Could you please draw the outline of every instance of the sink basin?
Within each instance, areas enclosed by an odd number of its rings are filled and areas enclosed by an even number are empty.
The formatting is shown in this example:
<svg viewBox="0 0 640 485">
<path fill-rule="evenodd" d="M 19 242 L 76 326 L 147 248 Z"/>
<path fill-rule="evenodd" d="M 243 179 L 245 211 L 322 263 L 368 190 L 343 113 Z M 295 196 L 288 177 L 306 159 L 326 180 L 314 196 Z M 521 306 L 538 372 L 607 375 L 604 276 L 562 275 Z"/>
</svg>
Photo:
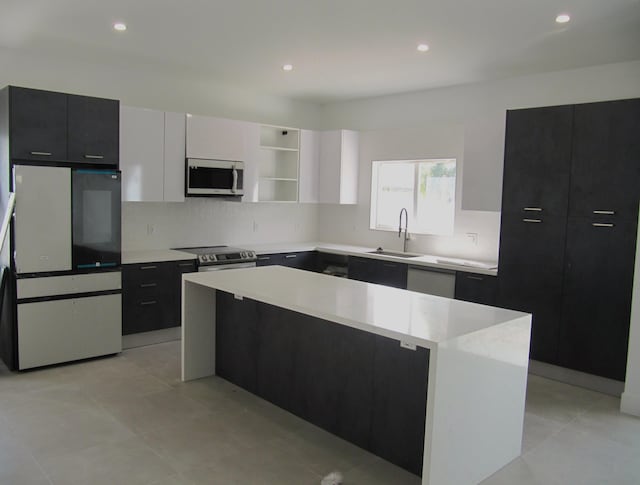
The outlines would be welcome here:
<svg viewBox="0 0 640 485">
<path fill-rule="evenodd" d="M 384 250 L 373 250 L 375 251 L 370 251 L 367 253 L 372 254 L 376 254 L 396 257 L 407 258 L 414 258 L 422 256 L 421 254 L 411 253 L 400 252 Z"/>
</svg>

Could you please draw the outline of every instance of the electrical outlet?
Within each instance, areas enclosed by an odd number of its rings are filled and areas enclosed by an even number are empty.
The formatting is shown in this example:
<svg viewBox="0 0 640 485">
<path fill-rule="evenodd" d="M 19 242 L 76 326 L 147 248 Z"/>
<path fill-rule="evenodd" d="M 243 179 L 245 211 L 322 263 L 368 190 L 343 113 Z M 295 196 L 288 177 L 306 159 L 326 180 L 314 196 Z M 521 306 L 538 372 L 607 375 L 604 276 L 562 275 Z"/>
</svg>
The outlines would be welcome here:
<svg viewBox="0 0 640 485">
<path fill-rule="evenodd" d="M 477 246 L 478 242 L 478 233 L 466 233 L 466 236 L 473 245 Z"/>
<path fill-rule="evenodd" d="M 402 348 L 415 351 L 417 348 L 418 347 L 414 344 L 408 343 L 409 342 L 400 341 L 400 345 Z"/>
<path fill-rule="evenodd" d="M 257 222 L 255 220 L 253 223 L 253 232 L 257 232 L 259 227 Z"/>
<path fill-rule="evenodd" d="M 155 229 L 155 228 L 154 224 L 147 224 L 146 228 L 147 234 L 147 235 L 151 235 L 154 233 Z"/>
</svg>

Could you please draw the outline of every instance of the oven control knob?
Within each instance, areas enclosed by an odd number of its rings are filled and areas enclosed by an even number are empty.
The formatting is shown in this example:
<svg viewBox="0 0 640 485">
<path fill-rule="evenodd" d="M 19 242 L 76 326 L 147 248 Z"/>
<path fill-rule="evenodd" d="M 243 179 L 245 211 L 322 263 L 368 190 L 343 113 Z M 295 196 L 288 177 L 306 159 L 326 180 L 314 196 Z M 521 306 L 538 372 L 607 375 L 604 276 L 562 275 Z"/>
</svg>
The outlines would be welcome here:
<svg viewBox="0 0 640 485">
<path fill-rule="evenodd" d="M 241 258 L 243 258 L 243 259 L 247 257 L 247 255 L 246 251 L 242 251 L 240 254 Z"/>
<path fill-rule="evenodd" d="M 201 255 L 201 259 L 204 263 L 205 262 L 208 260 L 208 255 Z"/>
</svg>

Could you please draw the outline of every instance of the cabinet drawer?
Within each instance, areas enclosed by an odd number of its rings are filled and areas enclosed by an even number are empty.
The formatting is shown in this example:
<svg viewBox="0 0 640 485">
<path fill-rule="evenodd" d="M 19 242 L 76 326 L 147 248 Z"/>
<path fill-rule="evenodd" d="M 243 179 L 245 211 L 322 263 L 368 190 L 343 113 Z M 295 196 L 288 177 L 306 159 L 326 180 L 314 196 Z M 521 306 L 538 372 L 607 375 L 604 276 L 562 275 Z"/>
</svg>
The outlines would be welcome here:
<svg viewBox="0 0 640 485">
<path fill-rule="evenodd" d="M 154 285 L 159 289 L 170 283 L 172 273 L 174 269 L 172 263 L 163 262 L 159 263 L 149 263 L 133 265 L 125 265 L 123 268 L 123 285 L 129 287 L 139 288 L 152 287 L 150 285 Z"/>
<path fill-rule="evenodd" d="M 19 365 L 20 370 L 121 352 L 121 295 L 104 295 L 100 296 L 21 304 L 17 305 Z"/>
<path fill-rule="evenodd" d="M 457 272 L 455 279 L 455 299 L 493 306 L 496 304 L 497 296 L 497 278 L 489 275 L 461 272 Z"/>
<path fill-rule="evenodd" d="M 284 255 L 280 253 L 274 254 L 267 254 L 259 255 L 256 264 L 257 266 L 280 265 L 284 265 Z"/>
</svg>

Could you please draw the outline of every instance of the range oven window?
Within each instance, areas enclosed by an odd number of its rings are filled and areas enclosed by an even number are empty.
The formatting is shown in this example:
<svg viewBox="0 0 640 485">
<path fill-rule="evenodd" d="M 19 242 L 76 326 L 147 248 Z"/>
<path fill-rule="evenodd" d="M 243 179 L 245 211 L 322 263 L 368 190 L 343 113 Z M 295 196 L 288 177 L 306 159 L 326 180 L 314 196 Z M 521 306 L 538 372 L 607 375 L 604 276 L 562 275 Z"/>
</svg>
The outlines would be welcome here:
<svg viewBox="0 0 640 485">
<path fill-rule="evenodd" d="M 72 242 L 73 248 L 72 255 L 73 267 L 76 269 L 119 266 L 121 262 L 121 211 L 120 207 L 121 193 L 121 181 L 119 172 L 110 170 L 85 170 L 79 169 L 72 171 L 72 209 L 73 227 Z"/>
</svg>

